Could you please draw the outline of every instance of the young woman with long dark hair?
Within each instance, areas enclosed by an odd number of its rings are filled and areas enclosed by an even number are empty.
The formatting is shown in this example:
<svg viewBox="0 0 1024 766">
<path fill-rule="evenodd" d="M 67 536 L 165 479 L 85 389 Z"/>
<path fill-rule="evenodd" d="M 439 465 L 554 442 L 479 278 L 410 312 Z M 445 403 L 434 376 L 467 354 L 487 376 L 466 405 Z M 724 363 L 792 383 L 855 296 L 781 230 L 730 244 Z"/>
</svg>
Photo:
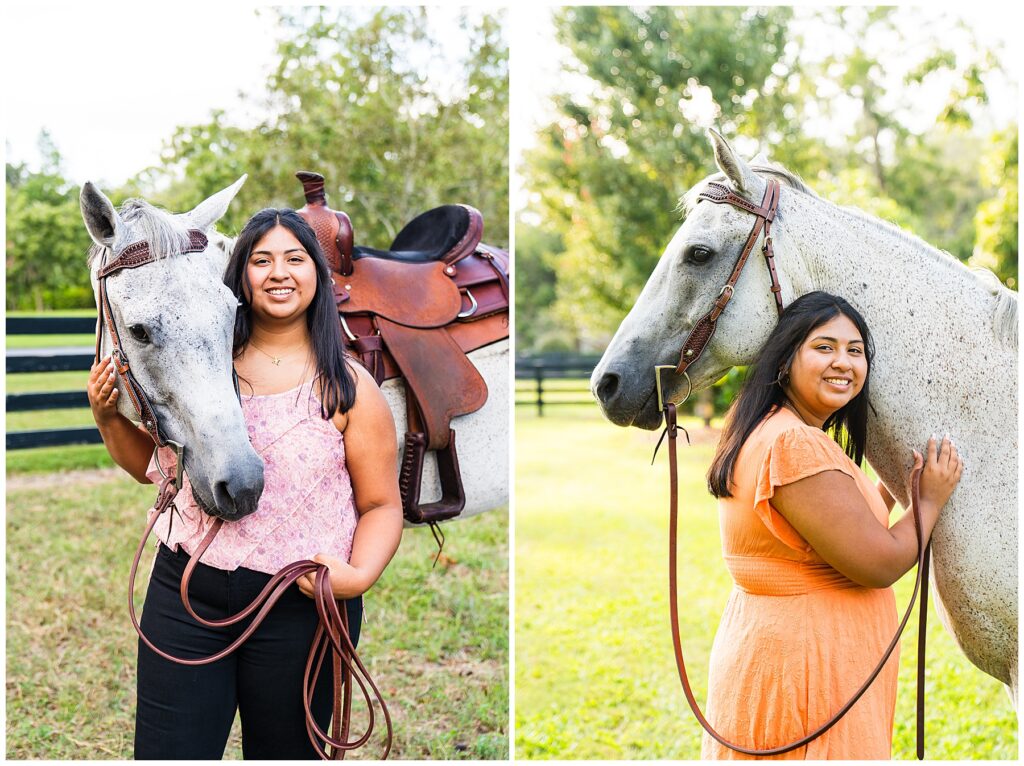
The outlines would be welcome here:
<svg viewBox="0 0 1024 766">
<path fill-rule="evenodd" d="M 199 614 L 211 619 L 232 615 L 253 600 L 272 575 L 290 562 L 309 559 L 329 565 L 334 596 L 345 600 L 352 643 L 358 642 L 363 593 L 374 584 L 397 550 L 403 526 L 396 465 L 397 445 L 394 423 L 385 399 L 370 374 L 344 356 L 328 266 L 311 228 L 294 211 L 265 209 L 251 218 L 236 241 L 224 278 L 239 299 L 234 336 L 234 364 L 250 440 L 264 462 L 264 491 L 255 513 L 224 525 L 193 575 L 190 594 Z M 312 596 L 312 574 L 276 603 L 268 618 L 240 649 L 214 664 L 192 667 L 172 663 L 139 645 L 135 759 L 220 759 L 237 710 L 241 716 L 243 754 L 246 759 L 317 758 L 307 735 L 302 697 L 303 671 L 318 619 Z M 185 489 L 154 529 L 161 540 L 143 611 L 142 630 L 163 650 L 182 657 L 206 657 L 227 646 L 243 627 L 216 629 L 202 626 L 186 614 L 178 590 L 184 567 L 213 521 Z M 104 440 L 116 461 L 138 481 L 160 481 L 149 435 L 118 414 L 109 358 L 95 364 L 89 384 L 90 403 Z M 321 675 L 312 706 L 320 728 L 327 730 L 331 715 L 332 685 L 330 668 Z M 164 472 L 173 470 L 173 452 L 160 450 Z"/>
<path fill-rule="evenodd" d="M 865 452 L 873 346 L 868 328 L 860 314 L 845 300 L 819 291 L 802 296 L 787 307 L 760 353 L 731 408 L 708 477 L 709 490 L 718 498 L 724 558 L 735 582 L 710 657 L 708 720 L 727 739 L 750 748 L 765 749 L 795 741 L 828 719 L 859 688 L 883 654 L 897 627 L 895 600 L 890 586 L 916 563 L 917 538 L 911 513 L 888 525 L 894 499 L 880 482 L 876 488 L 859 467 Z M 899 661 L 895 652 L 873 685 L 839 723 L 809 745 L 777 757 L 821 759 L 889 759 Z M 925 538 L 929 536 L 962 471 L 962 464 L 949 438 L 931 438 L 924 457 L 914 449 L 915 466 L 923 466 L 920 493 Z M 702 757 L 718 759 L 748 758 L 704 735 Z"/>
</svg>

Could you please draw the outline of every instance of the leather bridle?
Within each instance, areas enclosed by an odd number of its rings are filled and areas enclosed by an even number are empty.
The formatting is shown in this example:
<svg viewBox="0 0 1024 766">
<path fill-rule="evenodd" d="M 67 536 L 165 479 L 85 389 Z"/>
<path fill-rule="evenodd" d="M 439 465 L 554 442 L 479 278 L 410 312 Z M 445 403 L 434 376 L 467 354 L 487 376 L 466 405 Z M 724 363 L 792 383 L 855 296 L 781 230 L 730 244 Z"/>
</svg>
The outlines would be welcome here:
<svg viewBox="0 0 1024 766">
<path fill-rule="evenodd" d="M 670 484 L 669 574 L 670 620 L 675 660 L 684 694 L 696 719 L 711 737 L 727 748 L 750 756 L 772 756 L 782 754 L 806 745 L 826 732 L 838 722 L 867 690 L 881 672 L 893 652 L 910 617 L 919 591 L 921 595 L 919 618 L 917 694 L 917 758 L 924 759 L 924 676 L 930 543 L 924 542 L 919 491 L 921 468 L 911 472 L 912 508 L 918 540 L 917 573 L 911 600 L 894 636 L 880 660 L 864 683 L 838 711 L 807 735 L 785 745 L 760 750 L 745 747 L 729 741 L 714 729 L 702 713 L 691 689 L 682 652 L 679 622 L 677 572 L 678 498 L 677 433 L 677 407 L 688 399 L 692 389 L 686 369 L 700 358 L 717 329 L 717 321 L 734 294 L 735 285 L 750 254 L 763 230 L 764 240 L 762 246 L 777 310 L 780 318 L 784 309 L 775 266 L 770 228 L 776 215 L 781 189 L 777 179 L 768 179 L 761 205 L 757 206 L 720 184 L 710 183 L 698 195 L 697 200 L 730 205 L 755 215 L 755 223 L 729 277 L 709 311 L 697 321 L 683 342 L 678 365 L 658 365 L 654 367 L 658 404 L 663 414 L 668 441 Z M 684 377 L 688 385 L 685 397 L 678 403 L 664 401 L 661 374 L 663 370 L 673 370 Z"/>
<path fill-rule="evenodd" d="M 120 377 L 122 386 L 140 417 L 142 423 L 157 447 L 171 447 L 176 454 L 178 461 L 177 487 L 181 485 L 181 475 L 184 464 L 184 447 L 179 443 L 165 438 L 161 431 L 156 413 L 144 391 L 132 372 L 129 361 L 124 349 L 107 293 L 106 278 L 122 270 L 136 268 L 152 263 L 156 260 L 146 240 L 140 240 L 126 246 L 108 262 L 106 250 L 97 274 L 98 288 L 98 316 L 95 355 L 97 362 L 101 359 L 101 347 L 104 325 L 108 328 L 111 345 L 111 358 Z M 182 253 L 202 252 L 208 247 L 208 240 L 204 232 L 191 228 L 188 232 L 188 245 L 182 249 Z"/>
<path fill-rule="evenodd" d="M 303 693 L 307 733 L 318 756 L 325 760 L 341 760 L 346 752 L 363 746 L 369 739 L 375 726 L 373 698 L 380 704 L 386 728 L 386 743 L 381 757 L 386 760 L 392 744 L 392 725 L 389 711 L 379 690 L 360 660 L 350 639 L 346 608 L 340 608 L 331 590 L 329 566 L 309 560 L 300 560 L 287 565 L 274 575 L 251 604 L 236 614 L 220 620 L 209 620 L 197 614 L 190 602 L 188 588 L 192 574 L 224 523 L 223 519 L 217 517 L 185 567 L 180 587 L 181 599 L 188 614 L 203 625 L 218 628 L 233 625 L 256 613 L 244 630 L 228 647 L 210 656 L 192 659 L 176 657 L 159 649 L 142 631 L 134 606 L 135 581 L 140 561 L 153 528 L 164 513 L 174 507 L 174 500 L 182 484 L 184 468 L 184 446 L 163 437 L 154 408 L 132 373 L 107 295 L 106 278 L 120 270 L 142 266 L 156 261 L 146 241 L 138 241 L 125 247 L 108 264 L 105 254 L 98 273 L 98 316 L 95 360 L 100 360 L 103 326 L 107 325 L 112 343 L 111 355 L 125 390 L 154 442 L 154 459 L 162 475 L 158 451 L 160 447 L 171 447 L 177 455 L 177 474 L 163 478 L 151 517 L 134 556 L 129 577 L 128 604 L 131 621 L 141 640 L 160 657 L 179 664 L 193 666 L 213 663 L 239 648 L 256 630 L 288 588 L 305 575 L 312 574 L 314 578 L 314 600 L 319 618 L 304 672 Z M 330 734 L 319 727 L 312 714 L 312 699 L 329 650 L 334 676 L 332 722 Z M 359 686 L 369 715 L 366 730 L 356 738 L 349 739 L 353 678 Z M 188 232 L 189 243 L 181 253 L 200 252 L 207 248 L 207 236 L 194 228 Z"/>
</svg>

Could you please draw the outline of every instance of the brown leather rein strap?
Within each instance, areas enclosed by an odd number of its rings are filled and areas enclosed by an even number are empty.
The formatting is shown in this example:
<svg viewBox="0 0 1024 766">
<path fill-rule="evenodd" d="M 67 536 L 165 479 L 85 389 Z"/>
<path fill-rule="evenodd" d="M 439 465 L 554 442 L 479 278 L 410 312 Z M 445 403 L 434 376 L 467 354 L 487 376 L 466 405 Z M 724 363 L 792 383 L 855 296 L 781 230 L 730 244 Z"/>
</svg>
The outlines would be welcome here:
<svg viewBox="0 0 1024 766">
<path fill-rule="evenodd" d="M 380 705 L 386 728 L 386 740 L 381 759 L 386 759 L 391 749 L 393 732 L 390 714 L 380 692 L 360 660 L 350 639 L 346 610 L 340 609 L 331 589 L 328 566 L 308 560 L 293 562 L 275 574 L 251 604 L 233 616 L 219 620 L 207 620 L 196 613 L 190 602 L 187 589 L 193 572 L 224 522 L 217 518 L 187 565 L 179 588 L 185 610 L 198 622 L 211 627 L 225 627 L 238 623 L 256 612 L 251 622 L 229 646 L 213 655 L 194 659 L 179 658 L 159 650 L 142 631 L 134 606 L 135 581 L 140 560 L 151 532 L 161 515 L 171 509 L 181 484 L 184 465 L 184 447 L 161 436 L 156 415 L 143 390 L 130 371 L 106 292 L 106 277 L 123 269 L 140 267 L 154 261 L 147 242 L 141 241 L 127 246 L 111 262 L 102 264 L 98 274 L 99 314 L 97 326 L 96 358 L 99 362 L 104 323 L 108 327 L 112 344 L 111 354 L 129 396 L 157 447 L 170 445 L 177 454 L 177 473 L 162 480 L 153 513 L 135 553 L 129 576 L 128 604 L 131 621 L 141 640 L 160 657 L 184 665 L 203 665 L 212 663 L 230 654 L 252 635 L 287 589 L 306 574 L 314 574 L 314 598 L 319 618 L 304 672 L 303 693 L 307 733 L 319 757 L 325 760 L 341 760 L 346 752 L 364 746 L 376 726 L 372 695 Z M 331 732 L 321 730 L 312 714 L 312 698 L 328 651 L 330 651 L 334 677 L 334 699 Z M 353 679 L 358 684 L 368 711 L 367 728 L 359 738 L 349 739 Z M 199 230 L 189 230 L 189 246 L 181 252 L 201 252 L 207 248 L 207 237 Z"/>
<path fill-rule="evenodd" d="M 277 602 L 298 579 L 311 572 L 314 576 L 314 599 L 320 620 L 311 645 L 304 674 L 303 693 L 307 732 L 318 755 L 325 760 L 342 759 L 345 752 L 362 747 L 369 739 L 375 727 L 374 699 L 380 706 L 386 726 L 386 742 L 381 758 L 386 759 L 392 746 L 392 725 L 389 711 L 381 693 L 358 656 L 350 640 L 346 610 L 340 609 L 331 589 L 328 566 L 308 560 L 297 561 L 287 565 L 274 575 L 253 602 L 236 614 L 223 619 L 211 620 L 200 616 L 191 605 L 188 593 L 189 582 L 202 556 L 212 543 L 224 522 L 217 518 L 187 563 L 180 587 L 181 599 L 189 615 L 202 624 L 214 628 L 228 627 L 256 614 L 240 635 L 227 647 L 213 655 L 190 659 L 177 657 L 161 650 L 143 633 L 134 606 L 135 582 L 140 561 L 150 534 L 162 514 L 171 508 L 178 490 L 174 478 L 168 477 L 162 483 L 154 511 L 135 553 L 130 570 L 128 600 L 130 618 L 141 640 L 160 657 L 179 664 L 193 666 L 210 664 L 224 658 L 238 648 L 255 632 Z M 311 710 L 314 691 L 329 649 L 334 671 L 334 703 L 331 734 L 317 726 Z M 368 713 L 367 729 L 357 738 L 349 739 L 352 679 L 360 688 Z"/>
</svg>

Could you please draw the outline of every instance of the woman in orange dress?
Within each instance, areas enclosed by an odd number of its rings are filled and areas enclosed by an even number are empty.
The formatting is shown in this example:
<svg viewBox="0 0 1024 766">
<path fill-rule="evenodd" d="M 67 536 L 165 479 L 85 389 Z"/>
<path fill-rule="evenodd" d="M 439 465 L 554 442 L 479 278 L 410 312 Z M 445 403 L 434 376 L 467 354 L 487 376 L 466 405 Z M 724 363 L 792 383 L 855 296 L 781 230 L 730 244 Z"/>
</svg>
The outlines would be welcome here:
<svg viewBox="0 0 1024 766">
<path fill-rule="evenodd" d="M 723 737 L 745 748 L 766 749 L 796 741 L 827 721 L 862 685 L 882 656 L 898 625 L 892 585 L 916 563 L 918 540 L 910 512 L 890 527 L 888 521 L 894 500 L 881 484 L 875 487 L 860 468 L 866 440 L 870 368 L 873 351 L 869 331 L 861 315 L 842 298 L 815 291 L 798 299 L 785 310 L 732 407 L 708 476 L 710 491 L 718 498 L 724 559 L 735 583 L 716 636 L 710 661 L 707 719 Z M 895 651 L 874 683 L 839 723 L 809 744 L 775 757 L 783 759 L 890 759 L 899 657 Z M 925 457 L 914 450 L 915 467 L 923 465 L 920 492 L 925 540 L 962 473 L 962 464 L 948 436 L 938 444 L 933 435 Z M 711 759 L 750 758 L 704 735 L 701 757 Z"/>
</svg>

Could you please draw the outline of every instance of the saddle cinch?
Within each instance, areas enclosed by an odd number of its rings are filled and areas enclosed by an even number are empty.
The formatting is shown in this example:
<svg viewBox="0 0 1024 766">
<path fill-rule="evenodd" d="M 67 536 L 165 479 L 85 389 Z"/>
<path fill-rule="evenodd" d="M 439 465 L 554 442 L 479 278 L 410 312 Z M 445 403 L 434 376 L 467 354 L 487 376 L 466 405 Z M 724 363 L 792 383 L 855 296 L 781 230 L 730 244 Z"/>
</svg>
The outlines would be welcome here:
<svg viewBox="0 0 1024 766">
<path fill-rule="evenodd" d="M 394 377 L 404 380 L 408 417 L 399 479 L 405 519 L 412 524 L 431 524 L 457 516 L 466 504 L 451 419 L 480 410 L 488 399 L 487 385 L 466 354 L 509 337 L 509 252 L 482 243 L 483 219 L 479 211 L 467 205 L 444 205 L 417 216 L 401 230 L 387 251 L 354 245 L 353 227 L 347 214 L 328 208 L 322 174 L 300 171 L 295 175 L 302 183 L 307 204 L 298 212 L 313 228 L 330 265 L 346 349 L 362 362 L 380 385 Z M 435 453 L 441 489 L 441 498 L 428 504 L 420 501 L 424 461 L 429 450 Z"/>
</svg>

